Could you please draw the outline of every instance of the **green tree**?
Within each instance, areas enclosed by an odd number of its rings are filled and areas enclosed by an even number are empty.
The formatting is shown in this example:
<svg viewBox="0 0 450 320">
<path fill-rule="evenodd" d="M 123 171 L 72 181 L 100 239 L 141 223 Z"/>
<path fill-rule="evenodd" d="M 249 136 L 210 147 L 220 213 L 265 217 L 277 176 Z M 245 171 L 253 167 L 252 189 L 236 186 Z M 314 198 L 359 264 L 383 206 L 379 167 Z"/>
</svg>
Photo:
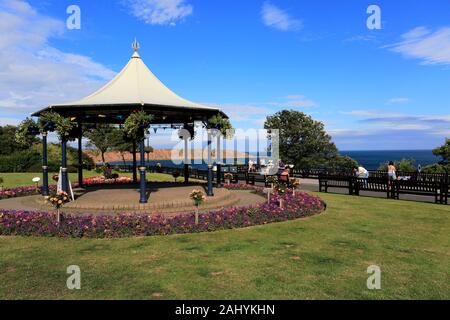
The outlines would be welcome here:
<svg viewBox="0 0 450 320">
<path fill-rule="evenodd" d="M 100 154 L 101 154 L 102 162 L 105 163 L 105 154 L 107 151 L 112 150 L 118 145 L 118 141 L 122 139 L 123 134 L 120 129 L 110 124 L 97 124 L 97 125 L 86 129 L 84 132 L 85 137 L 89 139 L 88 147 L 95 147 Z"/>
<path fill-rule="evenodd" d="M 230 136 L 233 129 L 233 128 L 230 121 L 222 116 L 223 115 L 218 114 L 211 117 L 208 121 L 209 125 L 213 128 L 219 130 L 222 134 L 224 136 Z"/>
<path fill-rule="evenodd" d="M 124 165 L 126 165 L 125 156 L 126 153 L 133 153 L 133 143 L 131 140 L 127 139 L 124 137 L 121 138 L 123 139 L 118 139 L 116 142 L 116 143 L 113 148 L 116 151 L 120 154 Z"/>
<path fill-rule="evenodd" d="M 16 133 L 19 127 L 8 125 L 6 126 L 0 127 L 0 155 L 2 154 L 6 155 L 10 155 L 15 152 L 27 150 L 29 148 L 35 143 L 39 141 L 38 137 L 28 136 L 26 144 L 21 143 L 16 141 Z"/>
<path fill-rule="evenodd" d="M 319 165 L 326 165 L 338 156 L 336 145 L 331 141 L 331 137 L 325 132 L 323 123 L 314 120 L 309 116 L 302 112 L 291 110 L 284 110 L 266 118 L 264 129 L 279 129 L 279 150 L 281 159 L 286 162 L 294 164 L 297 168 L 316 167 Z"/>
<path fill-rule="evenodd" d="M 445 144 L 433 150 L 433 153 L 434 155 L 442 157 L 443 162 L 445 163 L 449 163 L 450 161 L 450 139 L 446 138 Z"/>
</svg>

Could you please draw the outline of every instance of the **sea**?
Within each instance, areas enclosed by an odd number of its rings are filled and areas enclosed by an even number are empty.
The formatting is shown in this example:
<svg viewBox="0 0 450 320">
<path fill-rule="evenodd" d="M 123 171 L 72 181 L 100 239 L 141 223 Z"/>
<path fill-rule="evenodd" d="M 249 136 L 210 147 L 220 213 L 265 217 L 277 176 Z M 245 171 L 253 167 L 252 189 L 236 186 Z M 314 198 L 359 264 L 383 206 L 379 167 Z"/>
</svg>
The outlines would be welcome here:
<svg viewBox="0 0 450 320">
<path fill-rule="evenodd" d="M 374 151 L 369 150 L 365 151 L 341 151 L 339 152 L 341 155 L 348 156 L 356 160 L 362 166 L 369 170 L 377 170 L 381 164 L 391 161 L 399 161 L 403 159 L 408 159 L 413 160 L 416 166 L 420 166 L 422 167 L 439 162 L 440 158 L 433 155 L 432 150 L 372 150 Z"/>
<path fill-rule="evenodd" d="M 416 165 L 420 165 L 423 167 L 440 161 L 440 158 L 434 156 L 431 150 L 367 150 L 365 151 L 340 151 L 340 155 L 348 156 L 354 159 L 368 170 L 374 170 L 378 169 L 380 165 L 390 161 L 399 161 L 403 159 L 412 159 Z M 169 160 L 151 160 L 146 163 L 151 166 L 155 166 L 158 162 L 164 167 L 182 167 L 182 165 L 176 164 Z M 204 169 L 208 168 L 206 163 L 193 164 L 192 167 L 199 169 Z M 246 163 L 244 158 L 238 159 L 238 163 L 242 164 Z M 124 162 L 112 162 L 111 165 L 120 165 Z M 232 164 L 234 160 L 230 159 L 226 162 Z M 253 154 L 250 159 L 256 160 Z M 127 165 L 131 165 L 131 162 L 126 162 Z"/>
</svg>

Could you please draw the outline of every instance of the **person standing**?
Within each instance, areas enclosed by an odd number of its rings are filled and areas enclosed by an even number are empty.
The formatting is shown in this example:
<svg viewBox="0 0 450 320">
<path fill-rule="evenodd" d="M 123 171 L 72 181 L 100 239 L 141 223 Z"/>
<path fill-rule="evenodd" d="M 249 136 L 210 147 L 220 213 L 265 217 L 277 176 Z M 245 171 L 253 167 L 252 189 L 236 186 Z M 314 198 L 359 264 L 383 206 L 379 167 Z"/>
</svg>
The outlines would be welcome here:
<svg viewBox="0 0 450 320">
<path fill-rule="evenodd" d="M 358 178 L 367 179 L 369 178 L 369 173 L 367 169 L 361 166 L 358 167 L 354 169 L 356 169 L 356 174 Z"/>
<path fill-rule="evenodd" d="M 396 172 L 396 168 L 394 162 L 390 161 L 388 165 L 388 176 L 390 180 L 395 180 L 397 179 Z"/>
</svg>

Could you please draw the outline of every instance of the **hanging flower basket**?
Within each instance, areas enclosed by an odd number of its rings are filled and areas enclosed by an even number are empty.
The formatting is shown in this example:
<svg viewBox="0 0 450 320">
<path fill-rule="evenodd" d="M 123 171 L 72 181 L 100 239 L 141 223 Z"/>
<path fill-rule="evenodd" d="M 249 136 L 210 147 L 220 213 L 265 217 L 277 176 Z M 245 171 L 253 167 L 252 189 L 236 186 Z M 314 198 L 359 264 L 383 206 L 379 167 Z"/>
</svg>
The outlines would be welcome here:
<svg viewBox="0 0 450 320">
<path fill-rule="evenodd" d="M 76 128 L 76 124 L 72 122 L 69 118 L 66 118 L 57 113 L 53 112 L 46 112 L 41 115 L 40 121 L 41 123 L 54 124 L 54 128 L 58 135 L 61 140 L 67 140 L 72 138 L 73 133 Z"/>
<path fill-rule="evenodd" d="M 124 131 L 127 136 L 137 141 L 143 138 L 147 129 L 150 125 L 152 120 L 154 119 L 153 115 L 147 113 L 143 111 L 135 111 L 126 118 L 124 125 Z"/>
</svg>

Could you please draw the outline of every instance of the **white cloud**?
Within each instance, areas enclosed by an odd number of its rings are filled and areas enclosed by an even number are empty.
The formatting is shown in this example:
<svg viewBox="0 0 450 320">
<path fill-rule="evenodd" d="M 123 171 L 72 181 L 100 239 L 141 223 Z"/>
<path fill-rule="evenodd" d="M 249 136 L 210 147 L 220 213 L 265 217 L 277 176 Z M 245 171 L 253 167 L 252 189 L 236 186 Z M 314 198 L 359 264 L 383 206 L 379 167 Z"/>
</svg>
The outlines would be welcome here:
<svg viewBox="0 0 450 320">
<path fill-rule="evenodd" d="M 271 115 L 282 109 L 293 108 L 306 108 L 315 107 L 318 105 L 315 101 L 308 99 L 302 95 L 287 95 L 282 101 L 274 102 L 252 103 L 238 103 L 218 104 L 204 103 L 205 105 L 218 106 L 229 116 L 232 121 L 241 122 L 246 122 L 261 126 L 264 122 L 267 116 Z"/>
<path fill-rule="evenodd" d="M 386 125 L 387 127 L 391 127 L 394 130 L 428 130 L 432 128 L 428 125 L 416 124 L 402 124 L 397 123 L 391 124 L 393 123 L 387 123 Z"/>
<path fill-rule="evenodd" d="M 184 0 L 125 0 L 124 2 L 131 10 L 131 14 L 148 24 L 155 25 L 175 25 L 177 21 L 182 20 L 193 13 L 193 6 L 189 4 Z"/>
<path fill-rule="evenodd" d="M 387 101 L 387 104 L 406 104 L 410 102 L 411 100 L 408 98 L 399 97 L 397 98 L 392 98 Z"/>
<path fill-rule="evenodd" d="M 243 122 L 252 121 L 256 121 L 261 118 L 262 115 L 268 115 L 274 112 L 269 108 L 252 104 L 223 104 L 219 106 L 230 118 L 232 121 Z"/>
<path fill-rule="evenodd" d="M 283 105 L 287 107 L 302 108 L 308 108 L 317 106 L 317 103 L 314 101 L 306 98 L 305 96 L 301 95 L 290 95 L 285 97 L 286 101 L 282 103 Z"/>
<path fill-rule="evenodd" d="M 299 30 L 302 26 L 302 22 L 299 20 L 293 18 L 285 11 L 279 8 L 267 1 L 263 5 L 261 12 L 262 20 L 265 25 L 283 31 Z"/>
<path fill-rule="evenodd" d="M 62 35 L 65 31 L 65 25 L 62 21 L 42 15 L 32 8 L 27 2 L 18 0 L 0 0 L 0 49 L 0 117 L 8 113 L 8 117 L 24 118 L 30 113 L 50 104 L 78 99 L 93 92 L 105 82 L 114 76 L 115 72 L 85 56 L 61 51 L 49 45 L 49 39 Z"/>
<path fill-rule="evenodd" d="M 328 129 L 327 132 L 330 136 L 335 137 L 344 137 L 348 136 L 355 137 L 361 137 L 366 136 L 370 133 L 369 132 L 368 130 L 348 129 L 342 128 L 337 128 L 335 129 Z"/>
<path fill-rule="evenodd" d="M 450 129 L 446 130 L 437 130 L 432 132 L 433 135 L 437 135 L 437 136 L 450 138 Z"/>
<path fill-rule="evenodd" d="M 441 64 L 445 65 L 450 64 L 450 27 L 445 27 L 435 31 L 434 32 L 425 27 L 417 27 L 402 35 L 402 41 L 386 47 L 391 50 L 401 54 L 406 57 L 418 59 L 422 60 L 422 64 L 428 64 L 432 65 Z"/>
<path fill-rule="evenodd" d="M 450 115 L 428 115 L 424 116 L 421 116 L 421 120 L 426 121 L 437 121 L 446 122 L 450 122 Z"/>
<path fill-rule="evenodd" d="M 402 116 L 405 115 L 401 113 L 387 112 L 383 110 L 375 109 L 361 109 L 359 110 L 343 111 L 339 112 L 344 115 L 359 117 L 374 117 L 393 118 Z"/>
<path fill-rule="evenodd" d="M 268 103 L 268 105 L 274 106 L 282 108 L 308 108 L 317 107 L 318 103 L 312 100 L 307 98 L 303 95 L 288 95 L 283 98 L 283 100 Z"/>
<path fill-rule="evenodd" d="M 10 125 L 14 125 L 14 126 L 18 125 L 21 121 L 21 120 L 13 118 L 6 118 L 0 117 L 0 126 Z"/>
</svg>

